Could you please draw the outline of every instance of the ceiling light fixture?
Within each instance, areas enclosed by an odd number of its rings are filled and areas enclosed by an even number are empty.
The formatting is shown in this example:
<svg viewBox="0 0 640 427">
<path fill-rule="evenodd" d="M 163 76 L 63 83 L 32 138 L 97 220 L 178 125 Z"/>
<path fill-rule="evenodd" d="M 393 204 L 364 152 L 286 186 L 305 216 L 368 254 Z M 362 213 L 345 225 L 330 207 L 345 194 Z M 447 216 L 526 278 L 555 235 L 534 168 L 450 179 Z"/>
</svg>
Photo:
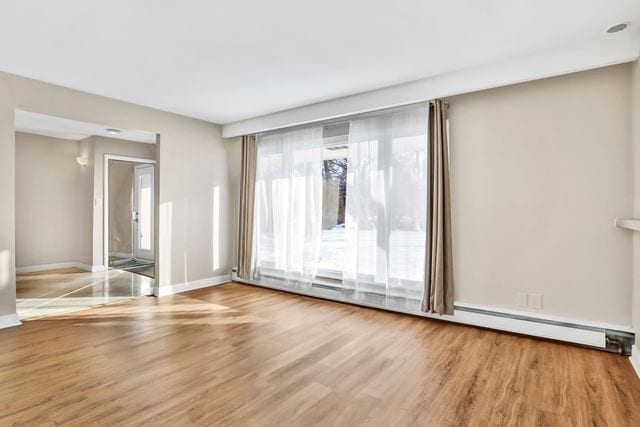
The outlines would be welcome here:
<svg viewBox="0 0 640 427">
<path fill-rule="evenodd" d="M 116 135 L 121 133 L 122 132 L 118 129 L 112 128 L 107 128 L 106 131 L 107 133 Z"/>
<path fill-rule="evenodd" d="M 627 23 L 620 23 L 610 27 L 605 31 L 610 34 L 616 33 L 622 31 L 628 27 L 630 25 Z"/>
</svg>

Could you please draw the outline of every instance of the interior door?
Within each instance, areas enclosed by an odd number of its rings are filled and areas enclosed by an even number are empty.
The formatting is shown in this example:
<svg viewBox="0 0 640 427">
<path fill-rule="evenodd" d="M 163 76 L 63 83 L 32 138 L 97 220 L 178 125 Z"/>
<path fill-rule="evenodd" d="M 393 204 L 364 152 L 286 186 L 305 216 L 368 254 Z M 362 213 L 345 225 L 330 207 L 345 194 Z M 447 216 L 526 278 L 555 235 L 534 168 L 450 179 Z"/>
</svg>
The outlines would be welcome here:
<svg viewBox="0 0 640 427">
<path fill-rule="evenodd" d="M 134 189 L 133 212 L 134 237 L 133 242 L 134 258 L 154 261 L 154 165 L 148 164 L 135 166 L 134 171 Z"/>
</svg>

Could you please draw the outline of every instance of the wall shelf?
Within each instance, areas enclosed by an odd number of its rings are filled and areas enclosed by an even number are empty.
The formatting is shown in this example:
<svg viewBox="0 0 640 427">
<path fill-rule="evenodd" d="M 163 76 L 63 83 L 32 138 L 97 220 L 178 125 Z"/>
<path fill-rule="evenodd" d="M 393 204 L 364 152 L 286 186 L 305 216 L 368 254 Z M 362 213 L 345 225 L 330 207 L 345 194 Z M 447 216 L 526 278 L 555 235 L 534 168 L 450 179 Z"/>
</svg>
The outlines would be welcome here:
<svg viewBox="0 0 640 427">
<path fill-rule="evenodd" d="M 619 228 L 630 229 L 628 230 L 636 231 L 640 231 L 640 219 L 624 219 L 616 218 L 615 221 L 615 226 Z"/>
</svg>

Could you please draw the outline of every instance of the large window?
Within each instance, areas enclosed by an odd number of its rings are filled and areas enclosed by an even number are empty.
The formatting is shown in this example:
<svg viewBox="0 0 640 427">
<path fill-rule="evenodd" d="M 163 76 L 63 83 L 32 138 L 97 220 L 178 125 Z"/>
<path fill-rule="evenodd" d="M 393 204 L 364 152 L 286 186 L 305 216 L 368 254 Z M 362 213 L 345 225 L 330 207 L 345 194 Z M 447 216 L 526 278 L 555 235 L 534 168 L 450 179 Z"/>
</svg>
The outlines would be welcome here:
<svg viewBox="0 0 640 427">
<path fill-rule="evenodd" d="M 427 146 L 426 140 L 427 118 L 426 107 L 364 117 L 337 124 L 304 128 L 259 135 L 257 145 L 256 191 L 254 225 L 255 266 L 253 278 L 257 280 L 275 280 L 279 285 L 311 291 L 324 287 L 342 292 L 343 296 L 354 300 L 414 308 L 422 297 L 426 238 Z"/>
</svg>

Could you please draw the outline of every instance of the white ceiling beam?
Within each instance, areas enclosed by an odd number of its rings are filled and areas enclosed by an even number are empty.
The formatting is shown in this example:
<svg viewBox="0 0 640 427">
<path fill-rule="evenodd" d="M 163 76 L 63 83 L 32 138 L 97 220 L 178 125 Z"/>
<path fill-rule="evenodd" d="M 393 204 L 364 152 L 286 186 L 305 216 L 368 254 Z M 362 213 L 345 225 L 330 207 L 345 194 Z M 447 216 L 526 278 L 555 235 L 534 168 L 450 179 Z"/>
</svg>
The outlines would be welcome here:
<svg viewBox="0 0 640 427">
<path fill-rule="evenodd" d="M 427 78 L 407 83 L 278 112 L 223 125 L 223 136 L 227 138 L 320 121 L 387 108 L 472 92 L 611 65 L 633 61 L 640 56 L 640 37 L 634 34 L 626 35 L 621 34 L 592 42 L 524 56 Z"/>
</svg>

